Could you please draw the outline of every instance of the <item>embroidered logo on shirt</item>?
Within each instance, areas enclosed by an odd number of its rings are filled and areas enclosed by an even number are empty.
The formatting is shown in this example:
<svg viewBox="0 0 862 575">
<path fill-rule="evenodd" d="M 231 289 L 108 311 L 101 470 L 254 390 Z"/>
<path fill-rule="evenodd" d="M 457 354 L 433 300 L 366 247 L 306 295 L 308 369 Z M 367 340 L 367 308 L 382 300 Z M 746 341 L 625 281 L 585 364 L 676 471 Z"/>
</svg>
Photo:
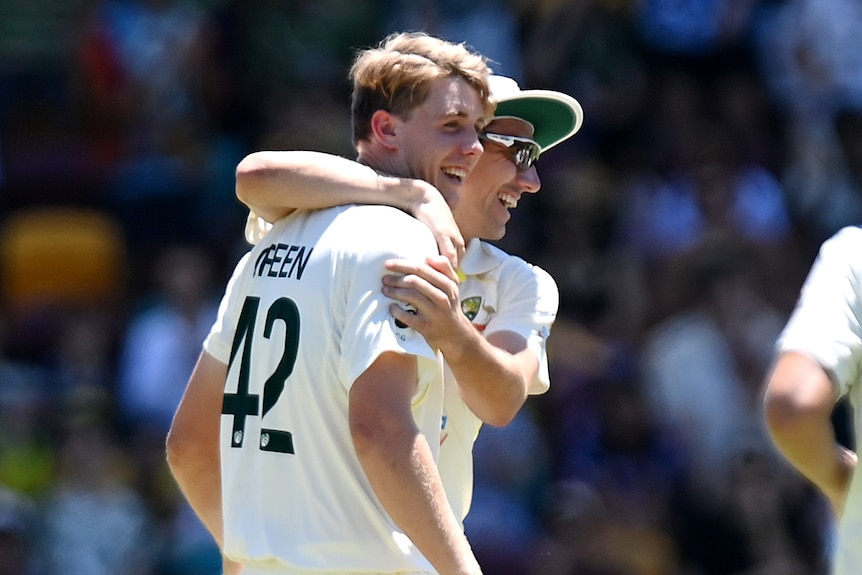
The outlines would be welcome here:
<svg viewBox="0 0 862 575">
<path fill-rule="evenodd" d="M 471 321 L 475 319 L 481 308 L 482 302 L 482 296 L 472 296 L 461 301 L 461 309 L 465 316 Z"/>
</svg>

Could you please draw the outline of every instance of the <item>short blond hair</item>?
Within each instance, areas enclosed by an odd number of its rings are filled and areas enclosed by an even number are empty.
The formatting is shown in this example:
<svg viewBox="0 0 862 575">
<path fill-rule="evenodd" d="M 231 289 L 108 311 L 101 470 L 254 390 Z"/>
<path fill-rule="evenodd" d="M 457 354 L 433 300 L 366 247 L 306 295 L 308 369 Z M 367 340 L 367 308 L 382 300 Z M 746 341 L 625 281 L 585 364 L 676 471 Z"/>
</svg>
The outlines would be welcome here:
<svg viewBox="0 0 862 575">
<path fill-rule="evenodd" d="M 358 54 L 350 71 L 353 88 L 351 115 L 354 144 L 369 137 L 371 116 L 378 110 L 385 110 L 406 119 L 414 109 L 426 101 L 433 80 L 445 77 L 461 77 L 478 93 L 486 116 L 491 117 L 494 107 L 489 98 L 488 76 L 492 73 L 488 60 L 480 54 L 469 50 L 464 43 L 455 44 L 421 32 L 393 33 L 380 42 L 377 47 L 366 49 Z"/>
</svg>

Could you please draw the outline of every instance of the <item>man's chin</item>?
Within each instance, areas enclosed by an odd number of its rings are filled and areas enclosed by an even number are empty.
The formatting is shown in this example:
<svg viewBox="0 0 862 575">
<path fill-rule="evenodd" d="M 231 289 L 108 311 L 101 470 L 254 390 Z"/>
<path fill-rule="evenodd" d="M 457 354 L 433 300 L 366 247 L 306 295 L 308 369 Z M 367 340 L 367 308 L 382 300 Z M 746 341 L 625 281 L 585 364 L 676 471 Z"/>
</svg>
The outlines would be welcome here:
<svg viewBox="0 0 862 575">
<path fill-rule="evenodd" d="M 486 235 L 483 239 L 491 241 L 496 241 L 502 239 L 505 235 L 507 230 L 504 225 L 502 228 L 494 230 L 494 231 Z"/>
<path fill-rule="evenodd" d="M 439 182 L 436 186 L 440 192 L 447 204 L 451 207 L 457 204 L 460 199 L 463 186 L 451 183 L 452 182 Z"/>
</svg>

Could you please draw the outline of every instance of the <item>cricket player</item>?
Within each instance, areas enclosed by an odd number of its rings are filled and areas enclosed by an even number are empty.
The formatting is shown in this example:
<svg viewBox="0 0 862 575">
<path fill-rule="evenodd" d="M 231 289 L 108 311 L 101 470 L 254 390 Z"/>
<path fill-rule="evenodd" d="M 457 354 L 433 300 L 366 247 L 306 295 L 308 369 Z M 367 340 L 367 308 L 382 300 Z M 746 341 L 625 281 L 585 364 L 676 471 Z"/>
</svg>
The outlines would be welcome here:
<svg viewBox="0 0 862 575">
<path fill-rule="evenodd" d="M 577 133 L 584 117 L 579 103 L 568 95 L 546 90 L 521 90 L 513 79 L 493 75 L 490 80 L 492 100 L 497 104 L 495 115 L 482 132 L 484 153 L 458 196 L 452 198 L 421 181 L 379 175 L 343 158 L 303 151 L 253 153 L 237 172 L 237 196 L 252 209 L 246 235 L 253 243 L 266 228 L 261 219 L 275 221 L 298 208 L 319 208 L 339 203 L 356 202 L 393 204 L 414 214 L 436 229 L 440 249 L 450 257 L 429 258 L 425 263 L 403 260 L 386 263 L 392 273 L 384 279 L 384 293 L 412 306 L 410 314 L 393 307 L 394 316 L 423 334 L 432 347 L 441 351 L 446 361 L 446 387 L 439 467 L 453 509 L 462 522 L 470 508 L 473 488 L 472 448 L 483 422 L 499 426 L 510 422 L 530 394 L 544 393 L 550 387 L 545 343 L 558 309 L 558 290 L 553 278 L 543 270 L 484 241 L 502 238 L 508 219 L 524 193 L 537 193 L 541 184 L 534 164 L 541 154 Z M 459 231 L 454 234 L 447 218 L 451 215 Z M 464 240 L 467 252 L 461 258 L 457 249 Z M 449 262 L 461 260 L 457 273 Z M 449 202 L 451 213 L 441 203 Z M 259 169 L 245 169 L 251 163 Z"/>
<path fill-rule="evenodd" d="M 778 341 L 778 357 L 767 380 L 764 401 L 766 421 L 775 444 L 792 465 L 829 499 L 838 522 L 838 538 L 831 572 L 835 575 L 858 574 L 862 568 L 862 477 L 857 472 L 858 454 L 839 444 L 834 433 L 831 416 L 836 402 L 840 397 L 848 397 L 854 409 L 854 442 L 858 443 L 862 435 L 862 227 L 847 227 L 838 232 L 823 244 L 803 286 L 795 308 Z"/>
<path fill-rule="evenodd" d="M 423 337 L 390 312 L 394 301 L 380 292 L 386 262 L 394 258 L 420 262 L 437 253 L 434 237 L 425 225 L 399 210 L 383 206 L 343 206 L 324 210 L 298 211 L 280 220 L 235 267 L 214 325 L 177 412 L 167 441 L 168 461 L 182 491 L 221 547 L 231 570 L 242 564 L 242 574 L 476 574 L 481 572 L 455 514 L 448 503 L 436 465 L 444 394 L 441 361 Z M 455 198 L 483 150 L 477 136 L 489 113 L 486 59 L 460 46 L 419 33 L 392 35 L 376 48 L 362 51 L 352 67 L 354 140 L 360 162 L 383 172 L 423 178 Z"/>
</svg>

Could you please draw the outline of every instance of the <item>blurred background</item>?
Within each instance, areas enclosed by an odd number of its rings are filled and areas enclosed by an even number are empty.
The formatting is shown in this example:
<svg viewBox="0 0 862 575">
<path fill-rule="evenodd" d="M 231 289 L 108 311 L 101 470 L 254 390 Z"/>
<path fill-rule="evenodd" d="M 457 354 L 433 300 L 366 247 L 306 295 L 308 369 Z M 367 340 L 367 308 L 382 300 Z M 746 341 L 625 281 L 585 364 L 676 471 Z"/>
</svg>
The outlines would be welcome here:
<svg viewBox="0 0 862 575">
<path fill-rule="evenodd" d="M 181 498 L 164 464 L 163 438 L 234 263 L 244 251 L 244 209 L 234 198 L 234 167 L 245 154 L 260 149 L 317 149 L 351 157 L 347 71 L 355 49 L 372 45 L 390 31 L 421 30 L 469 44 L 492 59 L 495 71 L 516 78 L 524 88 L 557 89 L 579 98 L 587 118 L 579 134 L 540 160 L 543 190 L 519 204 L 500 246 L 550 271 L 561 289 L 561 312 L 549 341 L 552 391 L 532 399 L 511 426 L 484 429 L 476 446 L 476 494 L 466 528 L 488 575 L 814 575 L 824 573 L 835 526 L 825 501 L 777 456 L 761 424 L 759 397 L 775 341 L 821 242 L 843 226 L 862 223 L 862 9 L 859 0 L 315 0 L 0 0 L 0 558 L 0 575 L 217 575 L 220 563 L 216 548 Z M 835 430 L 846 443 L 849 415 L 838 407 Z"/>
</svg>

